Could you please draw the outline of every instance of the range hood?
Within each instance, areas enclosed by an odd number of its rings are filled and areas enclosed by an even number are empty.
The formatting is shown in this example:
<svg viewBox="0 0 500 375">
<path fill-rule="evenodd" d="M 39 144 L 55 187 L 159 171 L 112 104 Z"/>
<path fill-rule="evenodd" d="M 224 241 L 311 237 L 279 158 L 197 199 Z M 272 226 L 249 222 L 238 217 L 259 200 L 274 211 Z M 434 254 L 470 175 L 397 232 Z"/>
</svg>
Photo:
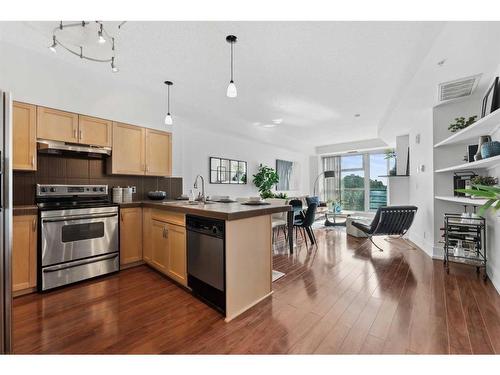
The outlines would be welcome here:
<svg viewBox="0 0 500 375">
<path fill-rule="evenodd" d="M 75 154 L 80 154 L 83 156 L 98 158 L 106 157 L 111 155 L 111 147 L 103 147 L 79 144 L 57 141 L 39 139 L 37 140 L 38 146 L 38 152 L 42 153 L 53 154 L 66 154 L 70 153 Z"/>
</svg>

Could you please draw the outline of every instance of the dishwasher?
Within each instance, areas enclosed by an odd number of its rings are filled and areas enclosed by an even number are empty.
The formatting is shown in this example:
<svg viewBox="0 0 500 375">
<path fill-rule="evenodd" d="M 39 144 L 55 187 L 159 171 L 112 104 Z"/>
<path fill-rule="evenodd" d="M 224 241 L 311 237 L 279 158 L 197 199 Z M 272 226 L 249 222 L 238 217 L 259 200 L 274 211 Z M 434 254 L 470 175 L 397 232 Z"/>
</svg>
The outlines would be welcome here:
<svg viewBox="0 0 500 375">
<path fill-rule="evenodd" d="M 225 222 L 221 220 L 188 215 L 186 217 L 188 263 L 187 267 L 188 277 L 188 285 L 196 296 L 208 304 L 224 314 L 226 305 L 225 290 Z"/>
</svg>

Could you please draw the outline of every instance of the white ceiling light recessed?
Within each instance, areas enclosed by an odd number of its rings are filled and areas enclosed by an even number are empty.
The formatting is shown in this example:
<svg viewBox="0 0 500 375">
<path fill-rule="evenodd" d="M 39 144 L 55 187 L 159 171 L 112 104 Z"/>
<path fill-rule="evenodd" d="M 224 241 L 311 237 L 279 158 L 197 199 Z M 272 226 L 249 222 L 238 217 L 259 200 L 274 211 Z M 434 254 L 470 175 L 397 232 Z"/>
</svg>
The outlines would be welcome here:
<svg viewBox="0 0 500 375">
<path fill-rule="evenodd" d="M 272 122 L 277 125 L 282 123 L 283 121 L 283 119 L 281 118 L 276 118 L 278 119 L 273 119 Z"/>
<path fill-rule="evenodd" d="M 263 124 L 262 127 L 265 128 L 273 128 L 277 126 L 278 125 L 274 123 L 271 123 L 267 124 Z"/>
<path fill-rule="evenodd" d="M 234 59 L 233 54 L 233 46 L 235 42 L 236 44 L 237 38 L 237 37 L 233 35 L 229 35 L 226 37 L 226 41 L 230 44 L 230 82 L 228 86 L 227 91 L 226 93 L 227 97 L 233 98 L 237 96 L 237 91 L 233 78 L 233 63 Z"/>
<path fill-rule="evenodd" d="M 165 125 L 171 125 L 173 124 L 173 120 L 170 113 L 170 87 L 174 84 L 170 81 L 166 81 L 164 82 L 167 86 L 167 114 L 164 121 Z"/>
<path fill-rule="evenodd" d="M 53 29 L 52 43 L 48 48 L 55 53 L 58 45 L 70 53 L 83 59 L 95 62 L 107 63 L 111 63 L 111 68 L 114 73 L 118 72 L 119 70 L 115 62 L 115 38 L 107 33 L 103 23 L 99 21 L 93 23 L 86 21 L 65 24 L 61 21 L 57 27 Z M 106 57 L 88 54 L 87 50 L 92 48 L 81 45 L 71 45 L 71 42 L 66 41 L 65 30 L 77 28 L 82 28 L 82 40 L 85 33 L 84 29 L 97 25 L 98 44 L 104 45 L 106 42 L 105 36 L 112 41 L 110 49 Z M 118 27 L 119 30 L 125 22 L 123 22 Z"/>
</svg>

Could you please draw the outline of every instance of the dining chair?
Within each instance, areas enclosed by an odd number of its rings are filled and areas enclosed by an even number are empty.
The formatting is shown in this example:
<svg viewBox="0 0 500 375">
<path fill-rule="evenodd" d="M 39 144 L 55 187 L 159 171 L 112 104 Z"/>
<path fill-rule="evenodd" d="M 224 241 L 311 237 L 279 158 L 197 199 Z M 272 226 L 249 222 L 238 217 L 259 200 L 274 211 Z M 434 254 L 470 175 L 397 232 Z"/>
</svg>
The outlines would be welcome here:
<svg viewBox="0 0 500 375">
<path fill-rule="evenodd" d="M 310 239 L 313 244 L 318 244 L 312 226 L 315 220 L 315 216 L 317 207 L 317 203 L 310 203 L 302 219 L 296 220 L 298 221 L 294 223 L 294 227 L 302 231 L 303 237 L 307 247 L 307 241 L 306 232 Z"/>
</svg>

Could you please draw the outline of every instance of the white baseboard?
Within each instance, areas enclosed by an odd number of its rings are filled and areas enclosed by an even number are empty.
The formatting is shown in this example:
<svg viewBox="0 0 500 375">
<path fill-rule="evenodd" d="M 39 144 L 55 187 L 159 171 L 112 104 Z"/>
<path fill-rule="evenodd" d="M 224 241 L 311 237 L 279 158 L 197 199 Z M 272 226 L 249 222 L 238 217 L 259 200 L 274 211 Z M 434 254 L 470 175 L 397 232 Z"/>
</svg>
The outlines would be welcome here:
<svg viewBox="0 0 500 375">
<path fill-rule="evenodd" d="M 429 242 L 421 236 L 415 233 L 410 233 L 409 237 L 412 242 L 425 252 L 428 256 L 433 257 L 434 253 L 434 248 L 433 244 Z"/>
</svg>

